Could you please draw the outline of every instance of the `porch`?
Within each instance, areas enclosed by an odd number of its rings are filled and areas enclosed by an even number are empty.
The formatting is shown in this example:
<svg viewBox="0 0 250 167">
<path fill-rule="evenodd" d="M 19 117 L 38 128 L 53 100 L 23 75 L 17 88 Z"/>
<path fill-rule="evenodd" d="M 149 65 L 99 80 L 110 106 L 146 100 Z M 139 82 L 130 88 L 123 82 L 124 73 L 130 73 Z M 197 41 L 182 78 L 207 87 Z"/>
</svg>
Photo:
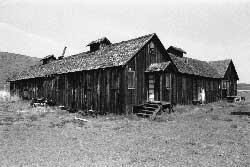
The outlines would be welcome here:
<svg viewBox="0 0 250 167">
<path fill-rule="evenodd" d="M 171 103 L 172 102 L 171 98 L 172 92 L 171 78 L 172 74 L 170 70 L 171 65 L 170 62 L 164 62 L 162 63 L 155 63 L 150 65 L 145 72 L 145 77 L 146 91 L 147 101 L 162 101 Z"/>
</svg>

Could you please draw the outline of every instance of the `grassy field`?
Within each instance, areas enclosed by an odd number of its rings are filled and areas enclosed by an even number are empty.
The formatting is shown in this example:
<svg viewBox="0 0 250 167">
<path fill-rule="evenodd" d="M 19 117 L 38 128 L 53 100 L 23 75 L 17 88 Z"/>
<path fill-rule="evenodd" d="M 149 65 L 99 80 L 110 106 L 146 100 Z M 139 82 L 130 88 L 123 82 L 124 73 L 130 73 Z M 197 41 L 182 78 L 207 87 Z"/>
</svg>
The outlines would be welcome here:
<svg viewBox="0 0 250 167">
<path fill-rule="evenodd" d="M 238 83 L 237 85 L 237 89 L 240 90 L 250 90 L 250 84 L 244 83 Z"/>
<path fill-rule="evenodd" d="M 200 106 L 176 106 L 175 113 L 169 114 L 164 114 L 153 121 L 145 119 L 140 119 L 134 116 L 125 117 L 112 115 L 102 116 L 97 118 L 87 117 L 82 117 L 90 121 L 84 122 L 73 119 L 78 115 L 68 113 L 57 108 L 30 108 L 27 102 L 20 101 L 16 102 L 0 102 L 0 166 L 172 166 L 250 166 L 250 102 L 248 97 L 246 103 L 231 103 L 221 102 Z"/>
</svg>

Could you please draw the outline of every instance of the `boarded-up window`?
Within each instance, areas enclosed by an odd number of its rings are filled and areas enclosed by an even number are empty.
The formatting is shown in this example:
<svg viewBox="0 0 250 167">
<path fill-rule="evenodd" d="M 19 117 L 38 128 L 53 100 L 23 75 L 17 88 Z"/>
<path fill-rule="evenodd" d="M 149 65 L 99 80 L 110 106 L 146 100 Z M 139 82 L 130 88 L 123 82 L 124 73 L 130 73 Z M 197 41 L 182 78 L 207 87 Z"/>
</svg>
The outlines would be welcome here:
<svg viewBox="0 0 250 167">
<path fill-rule="evenodd" d="M 64 75 L 60 75 L 57 79 L 58 79 L 58 89 L 61 90 L 65 89 L 65 80 Z"/>
<path fill-rule="evenodd" d="M 135 71 L 128 71 L 128 89 L 134 89 L 135 87 Z"/>
<path fill-rule="evenodd" d="M 87 87 L 89 89 L 91 89 L 93 83 L 91 81 L 91 76 L 88 72 L 86 75 Z"/>
<path fill-rule="evenodd" d="M 182 79 L 182 88 L 185 92 L 187 89 L 186 82 L 186 78 L 184 76 Z"/>
<path fill-rule="evenodd" d="M 119 87 L 119 78 L 118 71 L 117 70 L 113 70 L 111 73 L 111 88 L 114 89 L 118 89 Z"/>
<path fill-rule="evenodd" d="M 170 88 L 170 74 L 168 72 L 166 75 L 166 88 Z"/>
</svg>

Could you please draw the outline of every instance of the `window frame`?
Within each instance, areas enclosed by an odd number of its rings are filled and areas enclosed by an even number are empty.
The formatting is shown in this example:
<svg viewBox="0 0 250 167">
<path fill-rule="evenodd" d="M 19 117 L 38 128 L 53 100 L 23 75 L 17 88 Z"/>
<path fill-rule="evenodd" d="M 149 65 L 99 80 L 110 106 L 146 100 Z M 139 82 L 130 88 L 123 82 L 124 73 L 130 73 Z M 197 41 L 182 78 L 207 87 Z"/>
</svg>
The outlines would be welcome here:
<svg viewBox="0 0 250 167">
<path fill-rule="evenodd" d="M 170 89 L 171 87 L 171 74 L 170 73 L 166 73 L 165 76 L 165 85 L 166 89 Z M 167 81 L 168 81 L 168 82 L 167 83 Z"/>
<path fill-rule="evenodd" d="M 135 71 L 130 69 L 128 72 L 128 82 L 127 80 L 128 85 L 128 89 L 135 89 Z M 132 80 L 132 85 L 130 84 L 130 80 L 129 79 L 131 73 L 132 75 L 132 79 L 131 82 Z"/>
</svg>

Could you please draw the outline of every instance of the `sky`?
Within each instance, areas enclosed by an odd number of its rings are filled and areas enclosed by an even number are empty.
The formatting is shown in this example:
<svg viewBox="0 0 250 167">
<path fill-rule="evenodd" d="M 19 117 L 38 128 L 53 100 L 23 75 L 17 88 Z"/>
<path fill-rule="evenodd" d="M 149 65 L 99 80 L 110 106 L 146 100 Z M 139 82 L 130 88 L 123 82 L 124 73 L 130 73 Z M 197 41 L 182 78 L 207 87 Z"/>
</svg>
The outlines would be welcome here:
<svg viewBox="0 0 250 167">
<path fill-rule="evenodd" d="M 90 48 L 85 46 L 92 41 L 105 36 L 113 43 L 122 41 L 152 33 L 156 33 L 166 48 L 172 45 L 183 48 L 187 53 L 187 57 L 208 61 L 227 59 L 232 59 L 236 67 L 241 82 L 250 83 L 250 0 L 155 0 L 151 1 L 145 0 L 128 0 L 124 1 L 114 0 L 107 0 L 103 1 L 93 0 L 0 0 L 0 51 L 23 54 L 34 57 L 44 57 L 50 54 L 57 56 L 61 56 L 64 46 L 67 46 L 66 56 L 86 51 Z"/>
</svg>

